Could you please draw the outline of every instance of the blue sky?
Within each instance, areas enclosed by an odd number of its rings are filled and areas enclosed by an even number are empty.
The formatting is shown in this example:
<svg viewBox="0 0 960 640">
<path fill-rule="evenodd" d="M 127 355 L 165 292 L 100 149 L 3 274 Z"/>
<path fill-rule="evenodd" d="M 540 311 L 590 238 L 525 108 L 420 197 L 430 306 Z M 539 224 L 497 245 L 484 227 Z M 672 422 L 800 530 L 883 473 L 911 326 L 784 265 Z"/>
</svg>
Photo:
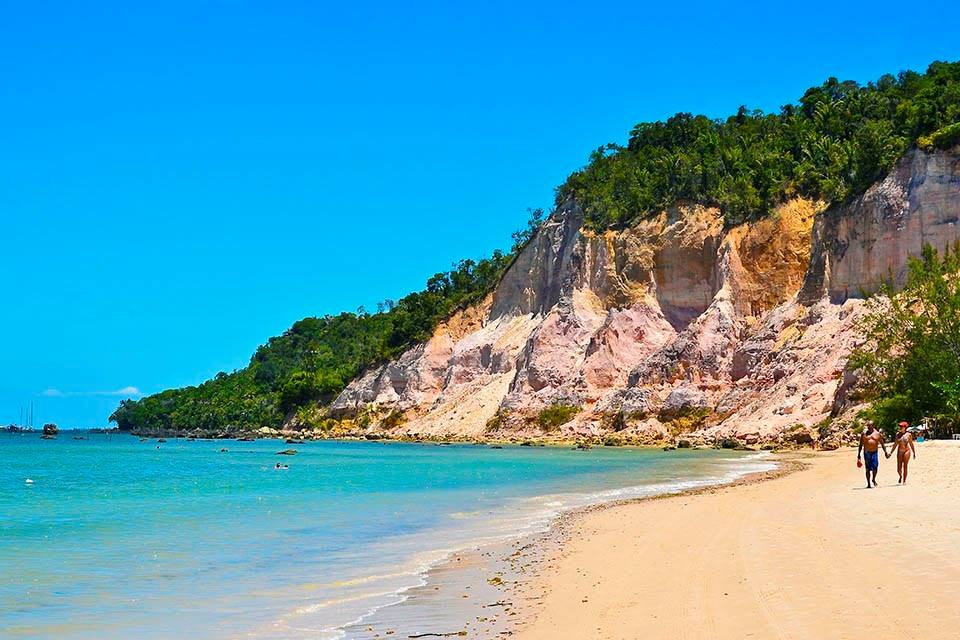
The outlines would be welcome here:
<svg viewBox="0 0 960 640">
<path fill-rule="evenodd" d="M 773 3 L 664 3 L 654 8 L 633 2 L 454 3 L 192 2 L 17 3 L 0 0 L 0 334 L 0 425 L 17 421 L 20 407 L 34 402 L 36 422 L 55 421 L 66 427 L 101 425 L 122 396 L 200 382 L 219 371 L 243 367 L 256 346 L 302 317 L 349 310 L 419 289 L 426 278 L 457 260 L 508 247 L 510 232 L 524 224 L 526 207 L 550 206 L 553 188 L 603 142 L 624 141 L 631 125 L 683 110 L 723 116 L 745 105 L 772 111 L 830 75 L 863 81 L 906 68 L 922 70 L 934 59 L 960 59 L 960 42 L 945 27 L 958 13 L 952 2 L 928 2 L 917 12 L 898 4 L 871 1 L 860 8 L 813 1 L 781 10 Z"/>
</svg>

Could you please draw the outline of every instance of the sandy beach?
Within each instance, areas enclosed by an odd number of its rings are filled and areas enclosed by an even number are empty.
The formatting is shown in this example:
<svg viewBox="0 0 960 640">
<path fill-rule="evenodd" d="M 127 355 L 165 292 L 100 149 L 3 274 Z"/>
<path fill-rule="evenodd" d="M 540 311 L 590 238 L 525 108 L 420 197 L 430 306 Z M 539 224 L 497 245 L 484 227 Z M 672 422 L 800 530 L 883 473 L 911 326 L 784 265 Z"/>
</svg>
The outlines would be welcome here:
<svg viewBox="0 0 960 640">
<path fill-rule="evenodd" d="M 911 464 L 909 484 L 898 487 L 895 459 L 881 459 L 878 488 L 866 490 L 862 471 L 855 468 L 855 450 L 847 449 L 801 458 L 807 468 L 775 479 L 702 493 L 616 506 L 577 516 L 558 556 L 543 563 L 538 576 L 527 586 L 527 622 L 516 636 L 525 640 L 568 638 L 650 639 L 655 638 L 843 638 L 849 640 L 887 638 L 957 638 L 960 627 L 960 442 L 935 441 L 918 444 L 918 458 Z"/>
</svg>

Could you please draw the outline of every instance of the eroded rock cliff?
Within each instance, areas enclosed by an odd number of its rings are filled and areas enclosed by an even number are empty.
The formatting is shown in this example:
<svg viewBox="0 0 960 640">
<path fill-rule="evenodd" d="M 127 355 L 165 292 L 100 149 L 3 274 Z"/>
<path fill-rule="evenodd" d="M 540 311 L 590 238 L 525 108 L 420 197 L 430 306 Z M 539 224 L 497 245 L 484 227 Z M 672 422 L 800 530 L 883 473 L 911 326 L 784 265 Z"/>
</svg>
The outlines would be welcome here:
<svg viewBox="0 0 960 640">
<path fill-rule="evenodd" d="M 549 434 L 567 438 L 590 436 L 645 442 L 683 438 L 708 441 L 730 436 L 749 443 L 786 439 L 809 441 L 822 437 L 816 425 L 845 408 L 852 381 L 845 367 L 850 351 L 858 345 L 857 320 L 863 312 L 863 298 L 889 276 L 902 282 L 907 259 L 928 242 L 940 248 L 960 238 L 960 152 L 910 152 L 887 177 L 851 203 L 824 210 L 823 203 L 792 199 L 765 220 L 725 229 L 719 210 L 683 203 L 627 229 L 596 234 L 582 228 L 583 215 L 575 201 L 568 201 L 551 215 L 484 302 L 454 315 L 427 342 L 353 381 L 329 407 L 332 414 L 348 420 L 363 415 L 365 428 L 400 435 L 520 437 Z M 545 418 L 547 408 L 563 406 L 564 424 Z"/>
</svg>

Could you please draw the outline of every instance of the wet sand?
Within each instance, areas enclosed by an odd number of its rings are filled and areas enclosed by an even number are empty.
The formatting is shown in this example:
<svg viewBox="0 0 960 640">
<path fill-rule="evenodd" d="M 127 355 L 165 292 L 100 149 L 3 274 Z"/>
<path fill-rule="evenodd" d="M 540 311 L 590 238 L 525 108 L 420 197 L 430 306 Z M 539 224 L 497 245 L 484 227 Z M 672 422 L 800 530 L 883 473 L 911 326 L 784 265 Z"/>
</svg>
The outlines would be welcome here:
<svg viewBox="0 0 960 640">
<path fill-rule="evenodd" d="M 564 539 L 557 552 L 539 562 L 535 577 L 522 586 L 518 615 L 525 621 L 513 636 L 524 640 L 674 638 L 842 638 L 850 640 L 885 638 L 956 638 L 960 615 L 960 442 L 936 441 L 919 444 L 907 486 L 898 486 L 895 459 L 880 459 L 879 488 L 866 490 L 862 471 L 855 468 L 855 451 L 848 449 L 802 458 L 805 469 L 767 481 L 589 511 L 565 521 L 554 534 Z"/>
</svg>

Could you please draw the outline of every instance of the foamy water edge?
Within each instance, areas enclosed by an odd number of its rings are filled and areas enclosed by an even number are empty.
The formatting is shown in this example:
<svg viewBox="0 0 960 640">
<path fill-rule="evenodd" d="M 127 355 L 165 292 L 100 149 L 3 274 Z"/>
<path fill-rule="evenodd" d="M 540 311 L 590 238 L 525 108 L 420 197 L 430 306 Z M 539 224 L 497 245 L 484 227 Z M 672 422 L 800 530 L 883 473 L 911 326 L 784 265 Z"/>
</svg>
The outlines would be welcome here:
<svg viewBox="0 0 960 640">
<path fill-rule="evenodd" d="M 515 518 L 526 520 L 526 526 L 520 530 L 514 529 L 510 534 L 481 536 L 452 548 L 431 550 L 418 554 L 410 564 L 416 567 L 402 575 L 410 576 L 410 582 L 392 591 L 364 596 L 369 598 L 380 596 L 390 600 L 370 606 L 364 613 L 348 621 L 322 628 L 320 640 L 342 640 L 355 627 L 368 622 L 380 612 L 408 601 L 410 591 L 430 584 L 430 574 L 448 564 L 457 553 L 476 551 L 545 533 L 563 516 L 579 510 L 634 500 L 681 493 L 711 487 L 719 487 L 734 483 L 752 474 L 768 472 L 779 467 L 769 452 L 758 452 L 742 458 L 717 458 L 718 462 L 732 463 L 731 469 L 721 476 L 624 487 L 580 494 L 576 493 L 552 494 L 515 499 L 504 511 L 520 507 L 525 504 L 540 503 L 541 510 L 515 514 Z M 320 602 L 307 608 L 325 606 Z"/>
</svg>

